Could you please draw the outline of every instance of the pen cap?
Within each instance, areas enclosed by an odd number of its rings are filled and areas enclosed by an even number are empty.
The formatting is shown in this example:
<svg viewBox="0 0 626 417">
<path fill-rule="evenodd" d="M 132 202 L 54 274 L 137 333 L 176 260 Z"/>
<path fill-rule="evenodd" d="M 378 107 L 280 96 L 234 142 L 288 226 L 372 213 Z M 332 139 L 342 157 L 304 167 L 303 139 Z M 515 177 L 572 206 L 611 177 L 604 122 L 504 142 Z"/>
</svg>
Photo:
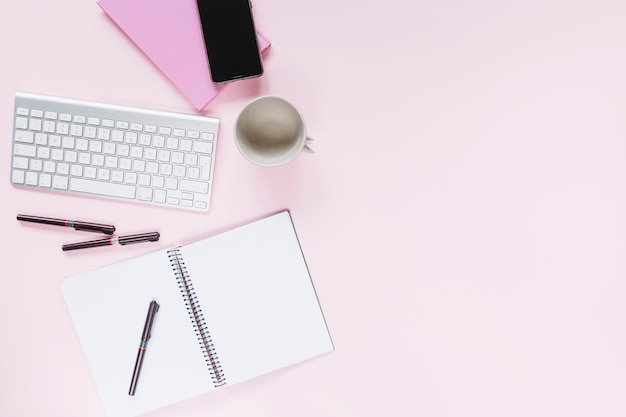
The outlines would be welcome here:
<svg viewBox="0 0 626 417">
<path fill-rule="evenodd" d="M 146 341 L 150 339 L 153 325 L 154 323 L 155 316 L 159 309 L 159 304 L 154 300 L 150 303 L 147 315 L 146 320 L 142 334 L 142 340 Z"/>
<path fill-rule="evenodd" d="M 159 240 L 160 236 L 159 232 L 154 232 L 150 233 L 138 234 L 134 235 L 120 236 L 118 239 L 118 243 L 122 245 L 137 243 L 149 241 L 150 242 L 154 242 Z"/>
<path fill-rule="evenodd" d="M 106 234 L 111 235 L 115 232 L 115 226 L 111 225 L 98 224 L 81 222 L 74 222 L 74 229 L 78 231 L 82 231 L 99 232 Z"/>
</svg>

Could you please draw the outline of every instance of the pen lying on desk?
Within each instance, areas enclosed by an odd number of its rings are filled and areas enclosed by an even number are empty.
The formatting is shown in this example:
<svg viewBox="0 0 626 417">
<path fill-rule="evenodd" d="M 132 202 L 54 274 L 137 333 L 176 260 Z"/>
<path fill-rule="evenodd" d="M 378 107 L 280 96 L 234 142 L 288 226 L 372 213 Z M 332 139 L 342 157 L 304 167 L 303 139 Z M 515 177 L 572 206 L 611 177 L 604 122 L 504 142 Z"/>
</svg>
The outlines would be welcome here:
<svg viewBox="0 0 626 417">
<path fill-rule="evenodd" d="M 113 234 L 115 231 L 115 226 L 74 220 L 69 220 L 52 218 L 35 216 L 18 214 L 17 216 L 17 220 L 43 224 L 74 228 L 76 230 L 82 231 L 101 232 L 107 234 Z"/>
<path fill-rule="evenodd" d="M 82 242 L 66 244 L 62 245 L 62 250 L 64 251 L 89 248 L 112 245 L 116 243 L 123 245 L 145 242 L 153 242 L 158 241 L 160 236 L 159 232 L 151 232 L 153 233 L 148 233 L 106 238 Z"/>
<path fill-rule="evenodd" d="M 140 342 L 139 348 L 133 372 L 128 395 L 132 396 L 135 394 L 137 383 L 146 351 L 148 342 L 151 337 L 152 328 L 154 323 L 155 316 L 159 309 L 159 304 L 153 300 L 150 303 Z"/>
</svg>

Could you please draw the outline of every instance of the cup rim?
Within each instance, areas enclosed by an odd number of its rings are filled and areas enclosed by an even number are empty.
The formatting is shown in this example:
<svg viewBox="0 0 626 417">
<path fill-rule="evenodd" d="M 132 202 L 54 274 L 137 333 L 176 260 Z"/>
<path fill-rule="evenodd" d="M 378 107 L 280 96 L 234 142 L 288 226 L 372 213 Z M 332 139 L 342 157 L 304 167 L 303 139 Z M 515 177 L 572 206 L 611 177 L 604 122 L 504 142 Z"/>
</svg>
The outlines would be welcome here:
<svg viewBox="0 0 626 417">
<path fill-rule="evenodd" d="M 258 166 L 267 167 L 274 167 L 284 165 L 294 160 L 299 155 L 306 144 L 307 134 L 307 130 L 304 118 L 296 106 L 288 100 L 282 97 L 275 95 L 263 95 L 248 101 L 245 105 L 239 112 L 235 120 L 233 128 L 233 139 L 241 155 L 250 162 Z M 261 100 L 265 100 L 268 99 L 275 99 L 287 104 L 296 112 L 302 124 L 304 133 L 300 149 L 287 159 L 283 161 L 266 163 L 254 160 L 242 150 L 242 148 L 237 137 L 237 131 L 241 115 L 250 106 Z"/>
</svg>

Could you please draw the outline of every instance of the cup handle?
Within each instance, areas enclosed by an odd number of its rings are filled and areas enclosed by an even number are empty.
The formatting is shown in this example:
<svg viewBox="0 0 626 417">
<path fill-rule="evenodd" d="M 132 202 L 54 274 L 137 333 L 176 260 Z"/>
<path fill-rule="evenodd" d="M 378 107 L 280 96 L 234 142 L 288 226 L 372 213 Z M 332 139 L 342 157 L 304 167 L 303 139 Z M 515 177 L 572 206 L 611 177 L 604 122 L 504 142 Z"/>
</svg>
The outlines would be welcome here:
<svg viewBox="0 0 626 417">
<path fill-rule="evenodd" d="M 314 139 L 310 137 L 307 137 L 305 141 L 305 144 L 303 148 L 303 151 L 309 153 L 315 153 L 315 152 L 310 146 Z"/>
</svg>

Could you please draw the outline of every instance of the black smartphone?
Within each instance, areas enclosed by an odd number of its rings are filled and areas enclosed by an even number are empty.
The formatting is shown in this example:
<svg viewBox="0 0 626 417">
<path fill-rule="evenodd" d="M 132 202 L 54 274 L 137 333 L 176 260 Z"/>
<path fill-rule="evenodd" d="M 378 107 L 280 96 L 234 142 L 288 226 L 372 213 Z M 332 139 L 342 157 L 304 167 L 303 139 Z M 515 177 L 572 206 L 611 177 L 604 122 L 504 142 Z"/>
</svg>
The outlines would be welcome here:
<svg viewBox="0 0 626 417">
<path fill-rule="evenodd" d="M 199 15 L 204 38 L 211 77 L 214 83 L 222 83 L 260 76 L 263 72 L 262 62 L 257 40 L 256 32 L 249 0 L 197 0 Z"/>
</svg>

